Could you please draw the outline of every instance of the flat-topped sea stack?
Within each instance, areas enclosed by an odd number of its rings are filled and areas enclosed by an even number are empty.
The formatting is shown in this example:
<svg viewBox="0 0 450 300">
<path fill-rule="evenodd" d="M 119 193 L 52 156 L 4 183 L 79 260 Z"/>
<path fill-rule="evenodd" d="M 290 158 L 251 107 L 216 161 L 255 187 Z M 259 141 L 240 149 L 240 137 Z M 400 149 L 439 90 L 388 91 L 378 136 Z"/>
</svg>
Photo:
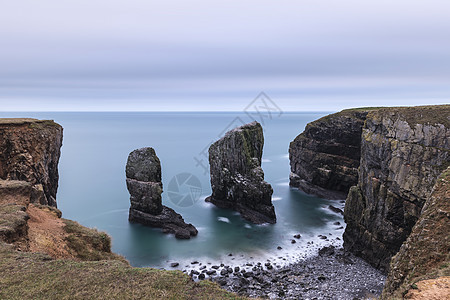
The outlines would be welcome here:
<svg viewBox="0 0 450 300">
<path fill-rule="evenodd" d="M 244 219 L 256 224 L 269 223 L 276 223 L 276 217 L 274 207 L 271 202 L 271 198 L 273 191 L 271 185 L 264 180 L 264 175 L 261 165 L 264 141 L 262 126 L 257 122 L 252 122 L 227 132 L 224 137 L 212 144 L 209 149 L 209 157 L 212 195 L 205 200 L 210 202 L 221 208 L 228 208 L 238 211 Z"/>
<path fill-rule="evenodd" d="M 8 119 L 0 119 L 0 179 L 7 180 L 12 180 L 25 181 L 30 183 L 32 187 L 31 194 L 31 202 L 57 207 L 56 197 L 58 186 L 58 165 L 63 136 L 63 128 L 58 124 L 51 120 L 41 120 L 26 118 L 10 118 Z"/>
<path fill-rule="evenodd" d="M 131 196 L 130 199 L 131 205 L 129 213 L 129 221 L 153 227 L 162 228 L 164 233 L 174 233 L 176 238 L 184 239 L 188 239 L 192 236 L 196 236 L 198 232 L 192 224 L 185 223 L 182 217 L 172 209 L 162 205 L 162 196 L 163 188 L 161 180 L 161 166 L 160 161 L 153 148 L 147 147 L 132 151 L 129 155 L 126 167 L 126 181 L 128 190 Z"/>
</svg>

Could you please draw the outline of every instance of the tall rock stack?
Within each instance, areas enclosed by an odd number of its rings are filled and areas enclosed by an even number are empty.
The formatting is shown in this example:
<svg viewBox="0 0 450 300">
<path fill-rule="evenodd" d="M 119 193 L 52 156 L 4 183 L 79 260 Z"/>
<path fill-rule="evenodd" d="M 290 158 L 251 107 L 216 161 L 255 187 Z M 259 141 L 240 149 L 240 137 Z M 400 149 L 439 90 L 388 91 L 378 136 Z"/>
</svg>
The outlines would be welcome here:
<svg viewBox="0 0 450 300">
<path fill-rule="evenodd" d="M 129 213 L 129 221 L 139 223 L 153 227 L 162 228 L 164 233 L 174 233 L 176 238 L 184 239 L 188 239 L 192 236 L 196 236 L 198 232 L 192 224 L 186 224 L 181 216 L 172 209 L 162 205 L 162 196 L 163 188 L 161 180 L 161 166 L 160 161 L 153 148 L 147 147 L 132 151 L 129 155 L 126 167 L 126 181 L 128 190 L 131 196 L 130 199 L 131 205 Z"/>
<path fill-rule="evenodd" d="M 25 118 L 18 119 L 0 119 L 0 179 L 7 180 L 16 180 L 29 182 L 32 186 L 31 195 L 31 202 L 53 206 L 57 207 L 56 197 L 59 177 L 58 172 L 58 165 L 63 136 L 63 128 L 58 124 L 50 120 L 41 120 Z"/>
<path fill-rule="evenodd" d="M 261 167 L 261 163 L 264 141 L 262 126 L 256 121 L 234 129 L 226 133 L 224 137 L 212 144 L 209 149 L 209 157 L 212 195 L 205 200 L 223 208 L 229 208 L 238 211 L 242 217 L 256 224 L 269 223 L 276 223 L 276 217 L 274 207 L 271 202 L 271 198 L 273 191 L 271 185 L 264 180 L 264 173 Z"/>
</svg>

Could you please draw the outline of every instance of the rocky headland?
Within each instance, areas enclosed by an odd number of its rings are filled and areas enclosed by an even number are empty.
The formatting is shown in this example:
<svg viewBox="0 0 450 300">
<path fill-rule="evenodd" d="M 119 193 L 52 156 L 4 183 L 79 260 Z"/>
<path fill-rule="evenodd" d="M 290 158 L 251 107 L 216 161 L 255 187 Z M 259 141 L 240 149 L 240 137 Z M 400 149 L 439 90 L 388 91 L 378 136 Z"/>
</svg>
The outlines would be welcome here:
<svg viewBox="0 0 450 300">
<path fill-rule="evenodd" d="M 130 197 L 131 206 L 129 212 L 129 221 L 153 227 L 160 228 L 166 233 L 174 234 L 176 238 L 183 239 L 188 239 L 198 234 L 197 229 L 191 224 L 185 223 L 181 215 L 177 213 L 172 209 L 163 205 L 161 196 L 163 189 L 161 178 L 161 166 L 160 161 L 153 148 L 147 147 L 132 151 L 129 155 L 126 166 L 126 182 Z"/>
<path fill-rule="evenodd" d="M 448 200 L 448 184 L 444 189 L 445 177 L 438 182 L 438 176 L 450 165 L 450 105 L 394 108 L 366 108 L 347 110 L 327 116 L 309 124 L 303 133 L 292 142 L 290 148 L 291 170 L 291 186 L 298 187 L 306 192 L 329 198 L 343 197 L 337 193 L 349 190 L 346 201 L 344 214 L 347 225 L 343 236 L 345 250 L 355 254 L 384 272 L 390 270 L 383 298 L 400 298 L 416 287 L 413 283 L 420 279 L 438 278 L 440 284 L 448 274 L 447 267 L 449 244 L 447 236 L 449 223 Z"/>
<path fill-rule="evenodd" d="M 361 147 L 361 133 L 367 115 L 371 108 L 363 108 L 361 109 L 350 109 L 326 116 L 307 124 L 306 129 L 290 143 L 289 154 L 291 170 L 290 179 L 290 186 L 298 188 L 309 194 L 329 199 L 345 199 L 351 186 L 357 185 L 358 179 L 358 168 L 360 163 Z"/>
<path fill-rule="evenodd" d="M 264 173 L 261 167 L 264 139 L 262 126 L 257 122 L 252 122 L 227 132 L 224 137 L 212 144 L 209 149 L 209 158 L 212 195 L 205 200 L 210 202 L 221 208 L 228 208 L 238 211 L 244 219 L 248 220 L 256 224 L 269 223 L 276 223 L 276 218 L 275 211 L 271 199 L 273 191 L 271 185 L 264 180 Z"/>
<path fill-rule="evenodd" d="M 58 165 L 62 143 L 63 128 L 58 124 L 50 120 L 42 120 L 23 118 L 21 119 L 0 119 L 0 179 L 7 180 L 15 180 L 29 182 L 31 185 L 31 202 L 46 205 L 57 206 L 56 197 L 59 176 L 58 173 Z"/>
</svg>

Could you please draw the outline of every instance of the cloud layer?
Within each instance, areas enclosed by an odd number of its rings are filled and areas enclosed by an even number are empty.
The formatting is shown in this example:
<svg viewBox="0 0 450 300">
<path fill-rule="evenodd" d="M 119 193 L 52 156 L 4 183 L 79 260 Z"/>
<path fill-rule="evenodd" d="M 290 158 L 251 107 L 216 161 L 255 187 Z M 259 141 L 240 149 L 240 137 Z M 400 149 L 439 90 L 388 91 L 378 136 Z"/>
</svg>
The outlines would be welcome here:
<svg viewBox="0 0 450 300">
<path fill-rule="evenodd" d="M 206 1 L 151 1 L 137 0 L 125 1 L 109 0 L 49 1 L 2 1 L 0 13 L 0 101 L 4 110 L 51 110 L 141 110 L 193 110 L 236 110 L 263 90 L 292 110 L 335 108 L 373 104 L 400 105 L 448 102 L 450 91 L 450 2 L 441 0 L 358 1 L 354 0 L 292 1 L 228 1 L 221 3 Z"/>
</svg>

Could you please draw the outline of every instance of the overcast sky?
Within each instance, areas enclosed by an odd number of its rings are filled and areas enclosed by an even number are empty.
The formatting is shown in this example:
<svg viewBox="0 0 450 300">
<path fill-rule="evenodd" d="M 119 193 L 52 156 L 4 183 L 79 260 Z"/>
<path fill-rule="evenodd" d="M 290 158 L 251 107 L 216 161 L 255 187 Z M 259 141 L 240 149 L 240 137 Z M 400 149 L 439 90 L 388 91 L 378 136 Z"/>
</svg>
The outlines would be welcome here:
<svg viewBox="0 0 450 300">
<path fill-rule="evenodd" d="M 284 110 L 302 111 L 315 110 L 327 111 L 358 106 L 438 104 L 450 103 L 450 1 L 446 0 L 341 0 L 221 1 L 81 0 L 0 0 L 0 111 L 17 110 L 82 110 L 242 110 L 263 90 Z"/>
</svg>

